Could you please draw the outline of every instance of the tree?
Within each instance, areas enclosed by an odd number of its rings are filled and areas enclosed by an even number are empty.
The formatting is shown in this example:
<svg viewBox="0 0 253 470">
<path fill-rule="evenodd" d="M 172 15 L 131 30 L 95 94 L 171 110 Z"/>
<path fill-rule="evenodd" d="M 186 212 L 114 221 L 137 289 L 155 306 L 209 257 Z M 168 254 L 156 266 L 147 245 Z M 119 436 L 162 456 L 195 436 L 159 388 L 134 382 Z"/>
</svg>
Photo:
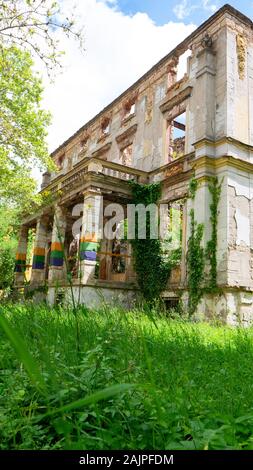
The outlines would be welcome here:
<svg viewBox="0 0 253 470">
<path fill-rule="evenodd" d="M 67 37 L 71 37 L 78 41 L 79 45 L 83 50 L 83 38 L 82 29 L 76 29 L 74 14 L 69 17 L 63 14 L 62 9 L 62 2 L 51 0 L 0 0 L 0 43 L 4 46 L 16 46 L 22 50 L 27 50 L 41 59 L 45 65 L 50 74 L 55 67 L 60 64 L 60 60 L 62 53 L 59 49 L 59 39 L 56 34 L 60 29 Z"/>
<path fill-rule="evenodd" d="M 9 208 L 5 206 L 0 206 L 0 290 L 7 290 L 12 287 L 13 283 L 13 276 L 15 261 L 15 253 L 17 245 L 17 229 L 18 217 L 17 210 L 13 208 Z"/>
<path fill-rule="evenodd" d="M 33 63 L 30 54 L 12 46 L 8 48 L 0 47 L 0 201 L 9 201 L 9 203 L 22 202 L 22 206 L 29 199 L 36 189 L 36 185 L 30 176 L 30 171 L 33 166 L 46 167 L 52 165 L 48 155 L 45 139 L 47 133 L 46 128 L 50 120 L 49 113 L 42 110 L 40 105 L 43 88 L 40 78 L 32 70 Z"/>
<path fill-rule="evenodd" d="M 62 14 L 60 2 L 49 0 L 0 0 L 0 203 L 7 201 L 12 204 L 25 205 L 31 200 L 36 190 L 36 183 L 31 177 L 31 168 L 35 166 L 41 169 L 53 168 L 52 163 L 48 155 L 46 140 L 46 130 L 50 120 L 50 115 L 41 109 L 40 103 L 43 90 L 40 78 L 33 70 L 33 59 L 39 57 L 46 67 L 49 74 L 60 64 L 60 57 L 62 53 L 59 49 L 59 39 L 57 39 L 57 32 L 61 31 L 69 37 L 76 39 L 81 47 L 83 43 L 82 32 L 76 29 L 73 17 L 68 18 Z"/>
</svg>

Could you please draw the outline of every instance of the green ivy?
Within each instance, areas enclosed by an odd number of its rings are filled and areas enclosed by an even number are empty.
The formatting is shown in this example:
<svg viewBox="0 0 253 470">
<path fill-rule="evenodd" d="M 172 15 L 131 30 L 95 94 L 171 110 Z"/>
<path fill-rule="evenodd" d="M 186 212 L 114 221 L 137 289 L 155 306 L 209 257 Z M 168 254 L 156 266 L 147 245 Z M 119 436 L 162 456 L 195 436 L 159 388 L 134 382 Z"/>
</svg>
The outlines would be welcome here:
<svg viewBox="0 0 253 470">
<path fill-rule="evenodd" d="M 212 230 L 211 231 L 211 238 L 207 243 L 206 251 L 202 248 L 202 242 L 204 231 L 204 225 L 196 223 L 194 209 L 190 210 L 191 232 L 188 242 L 187 260 L 188 276 L 189 304 L 189 314 L 192 315 L 195 311 L 200 300 L 204 292 L 212 293 L 218 291 L 217 282 L 217 234 L 218 212 L 218 205 L 220 200 L 222 181 L 219 183 L 217 177 L 210 177 L 208 188 L 212 197 L 210 208 L 211 215 L 210 218 Z M 197 180 L 192 179 L 189 185 L 189 197 L 194 200 L 197 188 Z M 206 258 L 210 263 L 210 277 L 207 281 L 205 286 L 203 286 L 205 262 Z"/>
<path fill-rule="evenodd" d="M 217 289 L 217 234 L 218 212 L 218 206 L 220 198 L 222 181 L 219 183 L 217 177 L 212 177 L 208 186 L 210 192 L 212 196 L 212 201 L 210 205 L 210 210 L 211 214 L 210 219 L 211 223 L 212 231 L 211 239 L 208 241 L 206 249 L 206 256 L 210 263 L 210 274 L 209 291 L 211 290 Z"/>
<path fill-rule="evenodd" d="M 189 310 L 189 314 L 192 315 L 195 311 L 202 295 L 202 290 L 201 286 L 203 279 L 204 268 L 205 264 L 204 257 L 204 250 L 201 244 L 203 236 L 204 230 L 204 224 L 197 224 L 195 218 L 194 209 L 191 209 L 190 213 L 191 233 L 188 242 L 187 262 L 188 272 L 188 279 L 189 301 L 188 306 Z"/>
<path fill-rule="evenodd" d="M 189 183 L 188 194 L 189 192 L 189 197 L 193 200 L 194 200 L 196 193 L 198 185 L 198 181 L 194 178 L 192 178 Z"/>
<path fill-rule="evenodd" d="M 133 249 L 134 263 L 138 284 L 145 300 L 149 303 L 152 303 L 159 299 L 162 292 L 165 288 L 172 269 L 178 261 L 179 255 L 179 250 L 175 253 L 171 253 L 169 256 L 165 257 L 162 249 L 162 242 L 158 239 L 150 239 L 150 214 L 147 212 L 146 225 L 147 239 L 140 239 L 136 236 L 131 242 Z M 133 200 L 133 204 L 143 204 L 145 207 L 153 203 L 157 203 L 161 196 L 161 183 L 145 184 L 141 184 L 131 181 L 130 183 L 132 190 Z M 136 223 L 136 234 L 138 229 L 138 223 Z"/>
</svg>

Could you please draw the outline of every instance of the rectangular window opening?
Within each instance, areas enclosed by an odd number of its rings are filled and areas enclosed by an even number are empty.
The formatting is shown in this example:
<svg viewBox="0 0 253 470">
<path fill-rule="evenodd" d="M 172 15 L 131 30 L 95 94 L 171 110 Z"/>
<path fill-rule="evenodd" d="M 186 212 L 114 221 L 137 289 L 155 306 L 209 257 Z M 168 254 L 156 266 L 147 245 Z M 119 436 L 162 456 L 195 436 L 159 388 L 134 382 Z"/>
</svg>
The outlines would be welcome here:
<svg viewBox="0 0 253 470">
<path fill-rule="evenodd" d="M 127 166 L 131 166 L 132 164 L 132 160 L 133 144 L 129 144 L 121 150 L 121 164 Z"/>
<path fill-rule="evenodd" d="M 123 110 L 123 121 L 130 117 L 135 115 L 136 109 L 136 98 L 134 97 L 125 102 Z"/>
<path fill-rule="evenodd" d="M 184 112 L 171 121 L 167 121 L 167 155 L 169 163 L 181 157 L 185 154 L 185 146 L 186 124 L 186 113 Z"/>
<path fill-rule="evenodd" d="M 165 257 L 170 256 L 171 250 L 179 250 L 182 248 L 183 230 L 183 218 L 184 202 L 181 198 L 180 200 L 173 201 L 168 204 L 168 208 L 166 225 L 167 229 L 166 234 L 163 240 L 163 253 Z M 180 258 L 180 252 L 179 255 Z"/>
</svg>

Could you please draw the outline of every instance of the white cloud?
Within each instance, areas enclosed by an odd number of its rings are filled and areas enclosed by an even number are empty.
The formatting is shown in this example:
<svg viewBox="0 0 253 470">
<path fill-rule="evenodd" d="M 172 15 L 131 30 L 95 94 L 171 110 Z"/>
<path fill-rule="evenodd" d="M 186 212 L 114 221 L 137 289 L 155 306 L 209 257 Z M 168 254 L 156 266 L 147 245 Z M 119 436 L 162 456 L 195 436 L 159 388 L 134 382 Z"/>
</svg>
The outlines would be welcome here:
<svg viewBox="0 0 253 470">
<path fill-rule="evenodd" d="M 46 83 L 43 106 L 51 111 L 53 115 L 53 121 L 50 127 L 48 139 L 50 151 L 54 149 L 68 138 L 77 130 L 127 88 L 188 35 L 192 32 L 195 26 L 169 21 L 162 26 L 157 26 L 146 13 L 137 13 L 132 16 L 125 15 L 114 7 L 117 3 L 110 1 L 111 7 L 103 0 L 86 0 L 77 4 L 77 15 L 79 22 L 85 25 L 85 54 L 81 53 L 76 44 L 61 37 L 61 48 L 66 51 L 64 60 L 65 66 L 64 72 L 57 77 L 54 84 Z M 73 6 L 73 0 L 64 0 L 65 11 L 71 11 Z"/>
<path fill-rule="evenodd" d="M 189 16 L 195 10 L 199 9 L 203 9 L 209 12 L 213 13 L 217 10 L 218 6 L 214 3 L 210 3 L 210 0 L 202 0 L 201 3 L 192 3 L 191 0 L 182 0 L 181 2 L 176 5 L 173 9 L 174 14 L 175 14 L 178 19 L 182 20 Z"/>
<path fill-rule="evenodd" d="M 193 10 L 197 8 L 197 6 L 195 5 L 191 5 L 189 1 L 190 0 L 182 0 L 182 2 L 176 5 L 173 9 L 173 11 L 177 18 L 181 20 L 189 16 Z"/>
<path fill-rule="evenodd" d="M 203 6 L 204 9 L 208 11 L 210 11 L 214 13 L 218 8 L 218 5 L 213 3 L 210 3 L 210 0 L 202 0 Z"/>
</svg>

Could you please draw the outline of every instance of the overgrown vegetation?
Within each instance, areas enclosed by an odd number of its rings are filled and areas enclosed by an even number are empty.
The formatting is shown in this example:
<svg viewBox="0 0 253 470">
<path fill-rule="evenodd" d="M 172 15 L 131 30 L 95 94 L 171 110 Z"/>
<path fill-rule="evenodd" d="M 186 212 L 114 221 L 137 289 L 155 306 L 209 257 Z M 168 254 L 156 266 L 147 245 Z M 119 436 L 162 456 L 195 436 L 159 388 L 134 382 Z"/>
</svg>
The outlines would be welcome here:
<svg viewBox="0 0 253 470">
<path fill-rule="evenodd" d="M 191 316 L 195 312 L 203 293 L 214 293 L 219 291 L 217 284 L 217 235 L 218 213 L 218 207 L 220 199 L 222 182 L 219 182 L 217 177 L 210 177 L 208 186 L 211 196 L 210 211 L 211 233 L 211 237 L 207 244 L 206 249 L 204 250 L 202 241 L 205 228 L 204 224 L 198 224 L 195 218 L 195 212 L 193 208 L 190 211 L 190 234 L 188 242 L 187 259 L 188 276 L 189 306 L 189 313 Z M 198 184 L 197 180 L 193 178 L 190 182 L 189 187 L 189 196 L 194 202 Z M 204 278 L 205 266 L 206 259 L 210 264 L 210 270 L 209 275 Z"/>
<path fill-rule="evenodd" d="M 97 311 L 79 310 L 80 320 L 80 352 L 76 348 L 74 315 L 71 311 L 28 305 L 0 306 L 0 345 L 2 354 L 0 360 L 0 449 L 94 449 L 252 449 L 253 403 L 253 388 L 251 374 L 253 355 L 253 330 L 231 329 L 227 327 L 171 321 L 153 312 L 154 322 L 141 311 L 126 312 L 104 308 Z"/>
<path fill-rule="evenodd" d="M 160 239 L 152 238 L 150 232 L 150 212 L 147 212 L 146 223 L 146 239 L 140 239 L 138 235 L 138 228 L 139 221 L 136 213 L 136 234 L 135 239 L 131 241 L 133 249 L 134 265 L 137 276 L 138 284 L 145 300 L 149 303 L 154 303 L 159 299 L 162 292 L 166 287 L 172 268 L 178 263 L 181 258 L 181 250 L 173 250 L 166 256 L 164 255 L 162 243 Z M 131 181 L 131 185 L 133 198 L 132 203 L 136 205 L 142 204 L 146 207 L 152 204 L 156 204 L 160 198 L 161 194 L 161 183 L 145 184 L 141 184 Z"/>
<path fill-rule="evenodd" d="M 218 205 L 220 200 L 222 180 L 219 184 L 217 176 L 210 179 L 208 187 L 212 197 L 212 201 L 210 205 L 210 210 L 211 214 L 210 218 L 212 230 L 211 235 L 211 239 L 207 242 L 206 253 L 207 258 L 210 263 L 210 278 L 208 287 L 210 292 L 217 289 L 217 234 L 218 212 Z"/>
<path fill-rule="evenodd" d="M 190 231 L 191 229 L 190 236 L 188 242 L 187 260 L 188 266 L 188 277 L 189 305 L 189 314 L 192 315 L 195 311 L 202 295 L 202 290 L 201 285 L 203 282 L 203 276 L 205 263 L 204 256 L 204 249 L 202 246 L 202 241 L 204 230 L 204 225 L 196 223 L 194 209 L 191 209 L 190 214 Z"/>
<path fill-rule="evenodd" d="M 189 315 L 194 314 L 199 302 L 202 295 L 201 285 L 203 282 L 203 276 L 205 264 L 204 254 L 204 250 L 202 246 L 202 242 L 204 230 L 204 224 L 198 224 L 195 219 L 195 212 L 193 208 L 190 211 L 190 235 L 188 240 L 187 255 L 188 281 L 189 302 L 188 300 Z M 192 178 L 189 185 L 189 196 L 194 202 L 197 189 L 198 181 Z"/>
<path fill-rule="evenodd" d="M 0 205 L 0 291 L 4 293 L 9 293 L 12 288 L 13 284 L 13 278 L 15 259 L 15 255 L 17 244 L 17 211 L 12 208 L 9 208 L 5 205 Z"/>
</svg>

